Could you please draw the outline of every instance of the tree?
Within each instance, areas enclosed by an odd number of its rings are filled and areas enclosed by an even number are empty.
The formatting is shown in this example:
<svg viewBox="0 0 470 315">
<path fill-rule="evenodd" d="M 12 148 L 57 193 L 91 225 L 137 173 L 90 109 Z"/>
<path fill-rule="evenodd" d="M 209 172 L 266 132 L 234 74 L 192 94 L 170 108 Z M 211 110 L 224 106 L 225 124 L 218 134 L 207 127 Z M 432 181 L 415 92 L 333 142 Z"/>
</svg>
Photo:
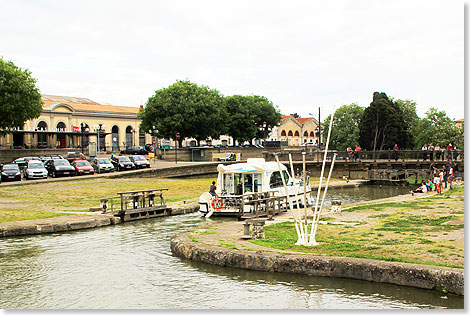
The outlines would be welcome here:
<svg viewBox="0 0 470 315">
<path fill-rule="evenodd" d="M 299 114 L 298 113 L 289 114 L 295 118 L 301 118 Z"/>
<path fill-rule="evenodd" d="M 332 149 L 343 151 L 349 146 L 353 147 L 359 143 L 359 124 L 363 114 L 364 108 L 355 103 L 348 105 L 344 105 L 338 108 L 335 113 L 330 138 L 330 145 Z M 331 118 L 331 114 L 323 121 L 323 142 L 326 143 Z"/>
<path fill-rule="evenodd" d="M 31 72 L 26 69 L 23 70 L 15 66 L 13 62 L 4 60 L 0 57 L 0 135 L 6 135 L 13 127 L 22 127 L 25 121 L 39 117 L 43 109 L 43 104 L 40 93 L 36 85 L 36 79 L 31 77 Z"/>
<path fill-rule="evenodd" d="M 457 126 L 453 120 L 448 117 L 444 111 L 439 111 L 433 107 L 425 113 L 425 117 L 419 120 L 417 130 L 416 143 L 419 149 L 423 144 L 431 144 L 435 145 L 437 144 L 447 146 L 448 143 L 452 143 L 456 144 L 458 148 L 464 148 L 464 129 Z"/>
<path fill-rule="evenodd" d="M 249 141 L 256 136 L 258 129 L 257 129 L 255 113 L 253 109 L 255 106 L 255 101 L 253 96 L 232 95 L 234 96 L 226 97 L 226 108 L 228 116 L 231 119 L 227 125 L 228 135 L 232 137 L 235 145 L 235 141 L 242 143 L 246 141 Z"/>
<path fill-rule="evenodd" d="M 140 110 L 138 116 L 142 121 L 140 127 L 145 130 L 152 130 L 154 126 L 158 132 L 157 136 L 176 140 L 176 133 L 180 133 L 179 143 L 180 147 L 184 138 L 195 138 L 200 146 L 200 140 L 205 140 L 210 137 L 216 139 L 226 132 L 224 104 L 224 98 L 218 91 L 205 86 L 199 86 L 188 81 L 178 81 L 171 86 L 156 91 L 154 95 L 149 98 L 144 109 Z"/>
<path fill-rule="evenodd" d="M 254 114 L 255 120 L 255 124 L 257 128 L 256 138 L 265 140 L 266 136 L 271 132 L 272 128 L 279 125 L 281 117 L 281 115 L 279 111 L 266 97 L 254 95 L 255 96 L 251 96 L 253 99 L 253 105 L 252 110 Z"/>
<path fill-rule="evenodd" d="M 403 114 L 399 106 L 394 102 L 389 99 L 385 93 L 374 92 L 373 96 L 373 100 L 369 107 L 365 109 L 359 125 L 359 142 L 361 147 L 368 150 L 377 150 L 392 149 L 395 143 L 401 148 L 407 148 L 411 146 L 411 136 L 410 131 L 404 120 Z"/>
</svg>

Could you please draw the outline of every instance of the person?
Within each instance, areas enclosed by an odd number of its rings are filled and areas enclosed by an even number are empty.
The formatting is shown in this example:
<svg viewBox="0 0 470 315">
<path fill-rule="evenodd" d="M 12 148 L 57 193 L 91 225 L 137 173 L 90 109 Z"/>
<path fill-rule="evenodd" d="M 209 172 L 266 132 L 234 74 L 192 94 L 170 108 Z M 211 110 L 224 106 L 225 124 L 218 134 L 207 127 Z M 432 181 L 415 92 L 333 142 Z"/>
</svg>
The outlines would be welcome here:
<svg viewBox="0 0 470 315">
<path fill-rule="evenodd" d="M 349 146 L 348 145 L 347 150 L 348 160 L 351 161 L 352 161 L 352 157 L 353 153 L 351 147 Z"/>
<path fill-rule="evenodd" d="M 458 163 L 454 161 L 453 165 L 453 169 L 454 177 L 455 178 L 459 176 L 459 170 Z"/>
<path fill-rule="evenodd" d="M 434 189 L 437 193 L 441 193 L 441 185 L 440 178 L 438 174 L 435 174 L 434 177 Z"/>
<path fill-rule="evenodd" d="M 452 161 L 452 155 L 453 147 L 451 143 L 449 143 L 447 147 L 447 154 L 449 162 L 451 159 Z"/>
<path fill-rule="evenodd" d="M 215 181 L 212 181 L 212 184 L 211 184 L 209 192 L 212 196 L 217 197 L 218 197 L 217 193 L 216 192 L 217 187 L 215 185 Z"/>
<path fill-rule="evenodd" d="M 453 182 L 454 178 L 453 165 L 451 160 L 450 165 L 448 171 L 448 176 L 449 184 L 451 191 L 453 188 Z"/>
<path fill-rule="evenodd" d="M 427 187 L 425 182 L 423 180 L 420 187 L 419 187 L 414 191 L 411 193 L 426 193 L 427 191 Z"/>
<path fill-rule="evenodd" d="M 434 146 L 432 144 L 433 143 L 429 144 L 428 148 L 429 158 L 430 162 L 431 160 L 432 162 L 434 157 L 433 156 Z"/>
<path fill-rule="evenodd" d="M 393 150 L 395 154 L 395 161 L 399 160 L 398 159 L 398 154 L 399 148 L 397 144 L 396 143 L 393 149 Z"/>
<path fill-rule="evenodd" d="M 444 188 L 447 188 L 448 175 L 448 171 L 445 165 L 443 167 L 442 173 L 443 171 L 443 179 L 445 186 Z M 442 182 L 442 179 L 441 180 Z"/>
<path fill-rule="evenodd" d="M 429 180 L 429 181 L 427 184 L 428 188 L 429 186 L 428 191 L 432 192 L 434 189 L 433 179 L 432 176 Z"/>
<path fill-rule="evenodd" d="M 113 151 L 110 157 L 110 161 L 111 159 L 112 161 L 115 156 L 115 152 Z"/>
<path fill-rule="evenodd" d="M 441 153 L 441 149 L 439 145 L 437 144 L 434 149 L 435 149 L 436 153 L 436 160 L 439 160 L 440 158 Z"/>
<path fill-rule="evenodd" d="M 355 149 L 354 156 L 355 162 L 358 158 L 359 160 L 359 154 L 361 150 L 360 146 L 358 144 Z"/>
<path fill-rule="evenodd" d="M 422 147 L 422 149 L 421 149 L 423 153 L 423 160 L 426 161 L 427 155 L 427 147 L 425 143 Z"/>
</svg>

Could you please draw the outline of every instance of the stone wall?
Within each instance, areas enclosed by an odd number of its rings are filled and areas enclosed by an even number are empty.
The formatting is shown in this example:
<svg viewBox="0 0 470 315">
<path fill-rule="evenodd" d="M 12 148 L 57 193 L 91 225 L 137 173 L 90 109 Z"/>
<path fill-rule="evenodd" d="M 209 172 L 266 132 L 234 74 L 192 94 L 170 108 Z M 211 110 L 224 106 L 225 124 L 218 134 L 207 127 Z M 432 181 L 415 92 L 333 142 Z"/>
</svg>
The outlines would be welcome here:
<svg viewBox="0 0 470 315">
<path fill-rule="evenodd" d="M 175 255 L 192 260 L 215 265 L 271 272 L 280 272 L 353 279 L 401 285 L 419 288 L 439 290 L 464 296 L 464 270 L 461 269 L 372 260 L 368 259 L 290 254 L 285 255 L 269 252 L 233 250 L 194 242 L 188 238 L 188 233 L 184 232 L 173 235 L 171 242 L 171 250 Z"/>
</svg>

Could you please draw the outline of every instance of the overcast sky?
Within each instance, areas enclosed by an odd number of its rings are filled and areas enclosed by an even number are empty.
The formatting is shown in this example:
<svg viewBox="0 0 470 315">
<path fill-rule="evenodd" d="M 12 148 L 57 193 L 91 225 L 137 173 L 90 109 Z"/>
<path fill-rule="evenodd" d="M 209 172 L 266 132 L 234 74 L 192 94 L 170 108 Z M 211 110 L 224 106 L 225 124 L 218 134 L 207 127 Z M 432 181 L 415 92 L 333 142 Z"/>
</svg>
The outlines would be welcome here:
<svg viewBox="0 0 470 315">
<path fill-rule="evenodd" d="M 179 80 L 186 80 L 218 90 L 225 96 L 236 94 L 267 96 L 285 115 L 296 112 L 303 116 L 313 113 L 317 118 L 319 106 L 324 119 L 333 107 L 355 102 L 364 107 L 369 106 L 374 91 L 384 92 L 395 99 L 410 99 L 416 101 L 419 117 L 432 106 L 445 111 L 450 118 L 459 119 L 464 117 L 464 5 L 465 1 L 408 0 L 290 1 L 221 1 L 99 1 L 42 1 L 0 0 L 0 56 L 33 73 L 42 94 L 83 97 L 124 106 L 138 106 L 145 103 L 155 90 L 167 87 Z"/>
</svg>

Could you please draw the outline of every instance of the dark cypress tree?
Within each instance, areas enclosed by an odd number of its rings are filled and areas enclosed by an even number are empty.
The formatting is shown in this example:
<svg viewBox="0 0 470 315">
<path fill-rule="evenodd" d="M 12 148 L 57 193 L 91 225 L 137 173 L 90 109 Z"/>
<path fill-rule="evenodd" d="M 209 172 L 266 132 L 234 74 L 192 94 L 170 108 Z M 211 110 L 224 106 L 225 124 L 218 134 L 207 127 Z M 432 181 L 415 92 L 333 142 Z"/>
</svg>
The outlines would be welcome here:
<svg viewBox="0 0 470 315">
<path fill-rule="evenodd" d="M 360 131 L 359 136 L 359 142 L 362 148 L 369 150 L 385 150 L 393 148 L 395 142 L 401 148 L 408 148 L 411 144 L 411 137 L 409 127 L 405 122 L 402 112 L 398 105 L 389 99 L 385 93 L 374 92 L 373 96 L 373 100 L 369 107 L 365 109 L 359 126 Z"/>
</svg>

